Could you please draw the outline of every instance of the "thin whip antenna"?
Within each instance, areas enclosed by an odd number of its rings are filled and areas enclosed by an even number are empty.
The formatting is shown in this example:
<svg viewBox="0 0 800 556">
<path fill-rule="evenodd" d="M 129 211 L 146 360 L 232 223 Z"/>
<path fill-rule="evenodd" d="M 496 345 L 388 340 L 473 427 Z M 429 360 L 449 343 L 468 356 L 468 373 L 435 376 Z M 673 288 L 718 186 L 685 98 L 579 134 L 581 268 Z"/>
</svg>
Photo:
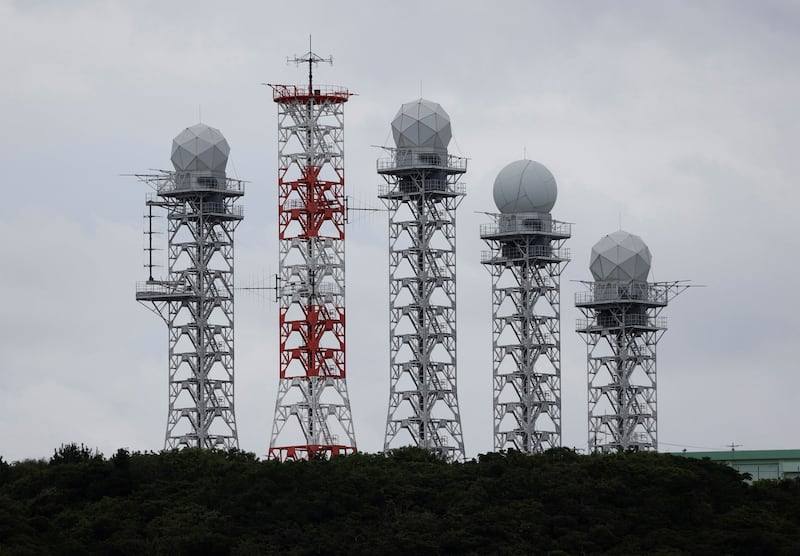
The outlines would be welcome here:
<svg viewBox="0 0 800 556">
<path fill-rule="evenodd" d="M 326 59 L 313 52 L 311 48 L 311 35 L 309 35 L 309 51 L 304 55 L 299 57 L 296 55 L 292 58 L 287 58 L 287 64 L 292 63 L 298 66 L 302 63 L 308 63 L 308 76 L 309 94 L 313 93 L 313 66 L 320 63 L 326 63 L 333 64 L 333 58 L 329 55 Z"/>
<path fill-rule="evenodd" d="M 453 135 L 452 138 L 453 142 L 454 142 L 459 153 L 463 158 L 464 156 L 464 154 L 461 148 L 455 135 Z"/>
</svg>

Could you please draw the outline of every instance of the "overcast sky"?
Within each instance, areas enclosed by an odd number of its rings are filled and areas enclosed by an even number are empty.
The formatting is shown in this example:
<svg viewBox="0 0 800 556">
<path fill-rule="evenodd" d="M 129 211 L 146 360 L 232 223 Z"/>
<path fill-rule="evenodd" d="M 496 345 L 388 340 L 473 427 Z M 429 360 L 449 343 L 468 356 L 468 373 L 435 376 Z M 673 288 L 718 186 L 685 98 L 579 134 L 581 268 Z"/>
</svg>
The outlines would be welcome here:
<svg viewBox="0 0 800 556">
<path fill-rule="evenodd" d="M 492 450 L 490 276 L 480 264 L 479 226 L 494 207 L 490 189 L 501 167 L 526 154 L 550 168 L 560 187 L 553 217 L 573 223 L 572 256 L 562 278 L 562 351 L 563 445 L 586 449 L 586 356 L 583 341 L 575 332 L 574 281 L 587 279 L 591 244 L 621 227 L 642 237 L 652 250 L 654 280 L 688 279 L 708 287 L 687 290 L 665 310 L 670 328 L 658 346 L 659 440 L 663 451 L 741 444 L 741 449 L 796 448 L 800 375 L 796 356 L 800 326 L 798 185 L 800 120 L 800 4 L 791 1 L 551 2 L 410 2 L 0 1 L 0 157 L 4 198 L 0 205 L 0 453 L 7 460 L 49 456 L 61 442 L 83 442 L 110 455 L 117 447 L 156 451 L 163 447 L 167 407 L 167 336 L 165 324 L 134 300 L 135 282 L 146 279 L 142 247 L 145 186 L 122 174 L 168 167 L 172 137 L 199 120 L 222 130 L 231 147 L 228 175 L 248 180 L 244 219 L 235 238 L 237 283 L 248 284 L 277 271 L 277 113 L 265 83 L 303 83 L 306 72 L 286 63 L 286 57 L 306 52 L 310 33 L 316 53 L 334 56 L 334 66 L 317 68 L 317 82 L 344 85 L 358 94 L 347 104 L 345 138 L 347 188 L 356 206 L 378 208 L 375 145 L 391 144 L 389 124 L 400 105 L 421 96 L 442 104 L 452 119 L 451 153 L 468 157 L 467 195 L 458 211 L 458 386 L 467 456 Z M 388 392 L 388 249 L 386 213 L 358 213 L 347 231 L 348 382 L 359 449 L 382 450 Z M 277 386 L 277 306 L 268 299 L 239 293 L 236 304 L 236 412 L 241 448 L 263 456 L 267 449 Z"/>
</svg>

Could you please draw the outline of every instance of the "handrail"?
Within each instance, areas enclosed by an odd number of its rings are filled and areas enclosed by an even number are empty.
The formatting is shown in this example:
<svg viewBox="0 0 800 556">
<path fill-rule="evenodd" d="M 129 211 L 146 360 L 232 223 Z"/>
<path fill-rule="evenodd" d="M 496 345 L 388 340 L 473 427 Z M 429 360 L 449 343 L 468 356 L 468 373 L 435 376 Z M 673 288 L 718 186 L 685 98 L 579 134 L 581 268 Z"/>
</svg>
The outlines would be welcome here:
<svg viewBox="0 0 800 556">
<path fill-rule="evenodd" d="M 307 209 L 308 205 L 307 202 L 301 199 L 288 199 L 279 207 L 283 210 L 292 210 Z M 334 199 L 321 199 L 317 201 L 317 207 L 329 208 L 341 211 L 344 211 L 344 206 L 341 201 Z"/>
<path fill-rule="evenodd" d="M 244 181 L 232 178 L 212 176 L 199 176 L 195 175 L 191 172 L 168 172 L 159 178 L 156 186 L 157 194 L 162 195 L 168 193 L 184 191 L 191 191 L 197 189 L 212 189 L 219 190 L 223 192 L 229 192 L 244 193 Z"/>
<path fill-rule="evenodd" d="M 516 261 L 521 261 L 536 258 L 570 260 L 571 252 L 569 248 L 554 249 L 547 246 L 537 245 L 533 245 L 524 250 L 515 248 L 511 254 L 498 250 L 487 250 L 481 251 L 480 262 L 484 264 L 493 262 Z"/>
<path fill-rule="evenodd" d="M 188 287 L 185 283 L 172 281 L 145 281 L 145 282 L 136 282 L 136 293 L 172 294 L 177 295 L 193 293 L 190 287 Z"/>
<path fill-rule="evenodd" d="M 466 195 L 466 189 L 465 184 L 460 182 L 450 183 L 445 180 L 426 180 L 420 184 L 402 184 L 396 183 L 379 185 L 379 196 L 400 195 L 409 195 L 418 194 L 423 192 L 430 193 L 445 193 L 459 195 Z"/>
<path fill-rule="evenodd" d="M 407 149 L 396 149 L 392 151 L 392 156 L 381 158 L 376 161 L 376 167 L 378 172 L 387 170 L 420 167 L 431 167 L 436 168 L 451 169 L 459 171 L 466 171 L 467 167 L 467 159 L 445 153 L 429 152 L 423 152 Z"/>
<path fill-rule="evenodd" d="M 273 91 L 273 99 L 276 100 L 289 97 L 305 97 L 312 96 L 335 97 L 346 100 L 353 95 L 347 88 L 340 86 L 320 84 L 314 84 L 311 89 L 306 85 L 297 85 L 269 84 Z"/>
<path fill-rule="evenodd" d="M 611 328 L 634 327 L 645 327 L 663 329 L 667 328 L 667 317 L 654 317 L 644 314 L 625 314 L 623 315 L 610 316 L 606 315 L 598 316 L 593 319 L 578 319 L 576 322 L 576 330 L 583 330 L 591 328 Z"/>
<path fill-rule="evenodd" d="M 526 233 L 549 233 L 559 235 L 571 236 L 571 224 L 555 220 L 549 221 L 541 219 L 529 218 L 510 218 L 503 215 L 499 215 L 494 223 L 481 224 L 480 229 L 480 233 L 481 237 L 503 234 Z"/>
<path fill-rule="evenodd" d="M 589 284 L 590 290 L 575 293 L 575 304 L 583 304 L 601 302 L 630 301 L 641 301 L 659 303 L 667 303 L 669 290 L 647 282 L 595 282 Z"/>
<path fill-rule="evenodd" d="M 213 202 L 207 202 L 188 205 L 181 205 L 172 210 L 175 214 L 182 215 L 219 214 L 239 217 L 243 217 L 243 205 L 226 205 L 225 203 Z"/>
<path fill-rule="evenodd" d="M 280 295 L 292 295 L 296 294 L 305 296 L 316 295 L 342 295 L 342 288 L 336 284 L 324 283 L 316 284 L 312 290 L 307 283 L 296 283 L 294 284 L 290 284 L 281 288 Z"/>
<path fill-rule="evenodd" d="M 554 335 L 547 333 L 545 333 L 538 336 L 534 335 L 529 336 L 530 341 L 526 344 L 533 347 L 540 346 L 551 346 L 556 344 L 556 339 Z M 505 349 L 507 354 L 521 346 L 523 347 L 526 345 L 520 340 L 513 343 L 498 345 L 497 348 L 501 349 Z M 521 320 L 520 315 L 511 315 L 513 316 L 503 317 L 508 320 Z"/>
</svg>

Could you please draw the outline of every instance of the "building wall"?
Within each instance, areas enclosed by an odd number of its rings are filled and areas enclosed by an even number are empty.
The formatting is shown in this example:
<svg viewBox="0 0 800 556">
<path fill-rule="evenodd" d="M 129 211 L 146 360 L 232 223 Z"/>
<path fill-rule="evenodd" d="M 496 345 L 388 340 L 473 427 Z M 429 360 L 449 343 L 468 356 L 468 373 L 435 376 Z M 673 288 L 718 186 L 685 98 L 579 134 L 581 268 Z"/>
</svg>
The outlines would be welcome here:
<svg viewBox="0 0 800 556">
<path fill-rule="evenodd" d="M 800 450 L 767 450 L 763 451 L 731 451 L 709 452 L 680 452 L 673 455 L 702 459 L 707 458 L 728 465 L 741 473 L 747 473 L 751 476 L 753 481 L 771 479 L 790 479 L 800 477 Z"/>
</svg>

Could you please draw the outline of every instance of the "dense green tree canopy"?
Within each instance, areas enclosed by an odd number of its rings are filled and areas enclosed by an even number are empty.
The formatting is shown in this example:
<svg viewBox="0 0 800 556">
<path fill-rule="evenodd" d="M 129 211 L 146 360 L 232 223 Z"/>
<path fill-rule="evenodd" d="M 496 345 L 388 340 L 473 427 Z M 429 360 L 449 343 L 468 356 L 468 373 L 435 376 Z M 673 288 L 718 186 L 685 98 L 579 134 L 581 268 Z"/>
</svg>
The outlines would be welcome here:
<svg viewBox="0 0 800 556">
<path fill-rule="evenodd" d="M 251 453 L 189 451 L 133 454 L 121 449 L 109 459 L 83 446 L 66 445 L 56 450 L 50 461 L 0 462 L 0 553 L 5 554 L 410 554 L 756 554 L 800 554 L 800 481 L 763 481 L 749 486 L 736 471 L 714 462 L 650 453 L 582 456 L 564 448 L 532 456 L 516 452 L 490 453 L 466 463 L 449 463 L 423 450 L 408 448 L 384 454 L 363 454 L 295 462 L 260 461 Z"/>
</svg>

